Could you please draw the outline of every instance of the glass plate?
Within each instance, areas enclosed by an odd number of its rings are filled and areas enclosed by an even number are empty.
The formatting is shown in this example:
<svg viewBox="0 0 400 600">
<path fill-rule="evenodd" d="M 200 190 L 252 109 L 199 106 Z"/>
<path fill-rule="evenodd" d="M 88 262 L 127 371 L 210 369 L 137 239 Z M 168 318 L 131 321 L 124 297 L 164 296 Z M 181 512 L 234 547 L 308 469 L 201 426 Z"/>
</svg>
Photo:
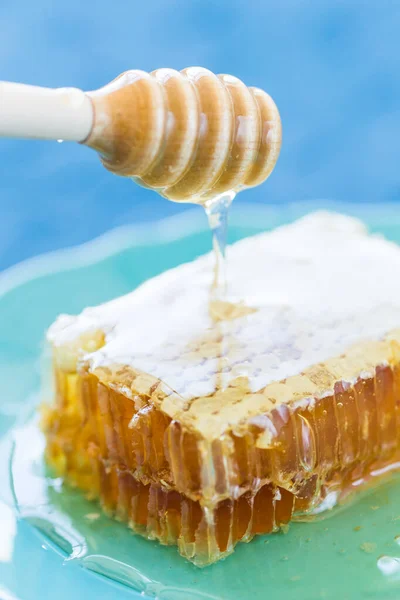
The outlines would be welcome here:
<svg viewBox="0 0 400 600">
<path fill-rule="evenodd" d="M 400 594 L 400 479 L 394 474 L 376 490 L 365 493 L 350 505 L 335 510 L 324 520 L 290 525 L 289 532 L 258 537 L 249 544 L 239 544 L 234 554 L 216 565 L 200 570 L 181 558 L 174 547 L 164 547 L 133 535 L 125 526 L 98 514 L 97 504 L 88 502 L 76 491 L 64 489 L 61 482 L 47 477 L 42 462 L 43 439 L 32 416 L 44 393 L 40 389 L 44 331 L 60 312 L 75 313 L 129 291 L 146 279 L 209 250 L 211 238 L 199 209 L 159 222 L 118 229 L 84 246 L 32 259 L 0 275 L 0 378 L 2 385 L 0 408 L 0 598 L 27 600 L 54 598 L 65 600 L 75 596 L 86 600 L 120 598 L 156 597 L 163 600 L 242 599 L 280 598 L 317 599 L 398 598 Z M 244 207 L 238 204 L 232 209 L 230 235 L 231 241 L 292 220 L 314 208 L 323 206 L 362 217 L 373 230 L 381 232 L 391 239 L 400 241 L 400 214 L 397 206 L 341 206 L 319 202 L 285 207 Z"/>
</svg>

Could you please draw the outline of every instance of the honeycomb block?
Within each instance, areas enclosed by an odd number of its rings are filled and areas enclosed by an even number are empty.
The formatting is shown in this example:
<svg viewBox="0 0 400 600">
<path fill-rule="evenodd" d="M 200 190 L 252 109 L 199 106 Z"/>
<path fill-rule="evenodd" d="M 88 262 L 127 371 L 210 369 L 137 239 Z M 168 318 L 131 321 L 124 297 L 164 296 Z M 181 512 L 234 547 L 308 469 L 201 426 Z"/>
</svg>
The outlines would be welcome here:
<svg viewBox="0 0 400 600">
<path fill-rule="evenodd" d="M 181 554 L 202 566 L 229 554 L 237 541 L 250 539 L 254 534 L 273 531 L 292 519 L 304 519 L 336 503 L 397 464 L 400 452 L 400 329 L 400 302 L 393 272 L 400 267 L 400 251 L 396 245 L 369 235 L 358 221 L 338 215 L 316 214 L 279 230 L 240 242 L 231 248 L 229 271 L 238 290 L 243 290 L 243 305 L 253 307 L 252 312 L 238 311 L 240 317 L 214 322 L 207 309 L 211 262 L 208 256 L 154 278 L 127 296 L 97 308 L 87 309 L 78 317 L 61 316 L 48 332 L 54 355 L 55 391 L 53 403 L 44 410 L 43 426 L 47 437 L 47 459 L 58 473 L 102 502 L 105 508 L 130 523 L 134 530 L 165 543 L 177 543 Z"/>
</svg>

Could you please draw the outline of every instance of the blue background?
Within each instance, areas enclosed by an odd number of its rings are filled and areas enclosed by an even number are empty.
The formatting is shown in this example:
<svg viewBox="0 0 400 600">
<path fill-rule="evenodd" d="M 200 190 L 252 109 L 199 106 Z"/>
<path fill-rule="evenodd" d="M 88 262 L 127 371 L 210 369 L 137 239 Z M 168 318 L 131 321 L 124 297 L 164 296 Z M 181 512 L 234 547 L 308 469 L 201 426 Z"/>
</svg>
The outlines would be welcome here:
<svg viewBox="0 0 400 600">
<path fill-rule="evenodd" d="M 267 184 L 242 195 L 238 202 L 284 203 L 304 200 L 327 199 L 358 202 L 397 201 L 400 194 L 398 159 L 400 131 L 400 67 L 399 60 L 400 2 L 396 0 L 313 0 L 167 1 L 145 0 L 106 1 L 3 0 L 0 4 L 0 79 L 49 86 L 75 86 L 86 90 L 100 87 L 125 69 L 138 68 L 146 70 L 167 66 L 179 69 L 191 65 L 205 66 L 218 73 L 225 72 L 239 76 L 248 84 L 265 88 L 275 99 L 281 111 L 284 129 L 284 144 L 277 168 Z M 33 254 L 86 241 L 114 226 L 170 214 L 184 209 L 105 171 L 93 151 L 71 144 L 0 140 L 0 270 Z"/>
</svg>

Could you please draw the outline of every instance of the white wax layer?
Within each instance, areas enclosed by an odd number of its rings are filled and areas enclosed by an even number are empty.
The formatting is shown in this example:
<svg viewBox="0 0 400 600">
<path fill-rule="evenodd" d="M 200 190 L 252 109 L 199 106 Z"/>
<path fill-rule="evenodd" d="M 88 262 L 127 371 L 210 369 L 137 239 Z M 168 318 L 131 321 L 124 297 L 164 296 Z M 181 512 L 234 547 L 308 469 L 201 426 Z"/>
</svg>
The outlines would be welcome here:
<svg viewBox="0 0 400 600">
<path fill-rule="evenodd" d="M 240 301 L 257 309 L 254 313 L 235 320 L 214 324 L 209 315 L 208 305 L 214 258 L 211 253 L 150 280 L 128 295 L 94 308 L 88 308 L 77 317 L 61 315 L 49 330 L 48 339 L 56 346 L 73 343 L 84 333 L 101 329 L 106 333 L 106 344 L 101 349 L 82 357 L 93 368 L 117 363 L 128 364 L 158 377 L 185 398 L 209 395 L 218 387 L 223 388 L 237 377 L 248 377 L 251 390 L 258 391 L 269 383 L 297 374 L 312 365 L 341 354 L 355 342 L 379 339 L 389 331 L 400 326 L 400 247 L 378 236 L 369 235 L 361 221 L 335 213 L 317 212 L 290 225 L 240 241 L 228 249 L 228 264 L 229 300 Z"/>
</svg>

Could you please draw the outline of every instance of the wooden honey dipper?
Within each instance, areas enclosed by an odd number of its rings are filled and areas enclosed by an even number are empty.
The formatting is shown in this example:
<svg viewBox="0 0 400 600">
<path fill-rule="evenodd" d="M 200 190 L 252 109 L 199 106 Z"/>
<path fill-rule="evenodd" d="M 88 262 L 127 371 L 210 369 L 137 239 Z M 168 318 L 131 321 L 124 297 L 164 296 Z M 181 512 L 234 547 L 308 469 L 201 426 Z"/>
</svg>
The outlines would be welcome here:
<svg viewBox="0 0 400 600">
<path fill-rule="evenodd" d="M 227 192 L 255 186 L 267 179 L 276 164 L 281 144 L 281 123 L 278 109 L 269 95 L 258 88 L 249 88 L 237 78 L 227 75 L 215 75 L 205 68 L 191 67 L 180 72 L 172 69 L 159 69 L 149 74 L 139 70 L 126 71 L 106 86 L 94 92 L 84 92 L 74 88 L 50 89 L 5 82 L 0 82 L 0 136 L 65 140 L 76 141 L 96 150 L 106 168 L 116 174 L 132 178 L 143 186 L 154 189 L 170 200 L 204 203 L 209 199 Z"/>
</svg>

